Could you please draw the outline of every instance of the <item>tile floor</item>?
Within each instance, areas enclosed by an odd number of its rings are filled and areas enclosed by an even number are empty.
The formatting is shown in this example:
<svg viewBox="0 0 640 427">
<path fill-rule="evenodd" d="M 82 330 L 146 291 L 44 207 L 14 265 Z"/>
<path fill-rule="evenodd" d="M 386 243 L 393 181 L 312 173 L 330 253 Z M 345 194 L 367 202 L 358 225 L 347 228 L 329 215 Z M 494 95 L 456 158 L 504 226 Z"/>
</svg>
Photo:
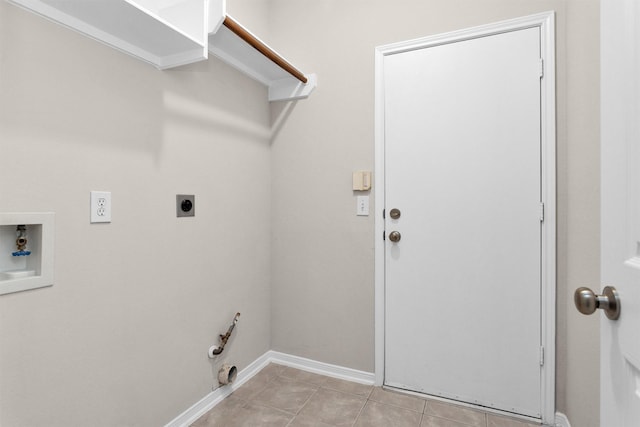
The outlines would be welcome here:
<svg viewBox="0 0 640 427">
<path fill-rule="evenodd" d="M 332 426 L 365 427 L 538 427 L 537 425 L 441 402 L 389 391 L 376 387 L 336 379 L 271 363 L 232 394 L 194 423 L 192 427 L 218 426 L 227 427 L 243 426 L 248 427 L 328 427 Z"/>
</svg>

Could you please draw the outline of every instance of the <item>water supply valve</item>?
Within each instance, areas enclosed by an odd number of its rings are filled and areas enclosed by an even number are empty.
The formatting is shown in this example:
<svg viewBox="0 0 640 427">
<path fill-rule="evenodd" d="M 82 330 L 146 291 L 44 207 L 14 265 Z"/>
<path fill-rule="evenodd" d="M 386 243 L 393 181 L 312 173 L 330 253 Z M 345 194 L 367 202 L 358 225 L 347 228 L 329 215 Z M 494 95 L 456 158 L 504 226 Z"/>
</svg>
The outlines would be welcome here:
<svg viewBox="0 0 640 427">
<path fill-rule="evenodd" d="M 27 250 L 26 248 L 28 240 L 27 239 L 27 230 L 26 225 L 18 225 L 16 231 L 17 238 L 16 243 L 17 251 L 12 252 L 12 256 L 27 256 L 31 255 L 31 251 Z"/>
</svg>

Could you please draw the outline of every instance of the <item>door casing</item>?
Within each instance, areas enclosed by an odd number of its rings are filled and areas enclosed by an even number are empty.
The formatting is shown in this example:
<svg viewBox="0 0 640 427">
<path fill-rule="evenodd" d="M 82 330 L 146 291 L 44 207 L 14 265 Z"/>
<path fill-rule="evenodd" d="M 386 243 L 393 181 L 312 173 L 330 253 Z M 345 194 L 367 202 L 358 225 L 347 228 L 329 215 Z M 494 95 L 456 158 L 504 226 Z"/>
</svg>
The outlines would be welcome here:
<svg viewBox="0 0 640 427">
<path fill-rule="evenodd" d="M 542 241 L 542 334 L 541 341 L 544 348 L 544 364 L 542 368 L 542 412 L 542 423 L 551 425 L 555 424 L 555 388 L 556 266 L 556 124 L 555 99 L 555 12 L 545 12 L 524 17 L 423 38 L 376 47 L 375 55 L 375 174 L 374 178 L 375 216 L 375 377 L 376 385 L 383 386 L 385 360 L 384 356 L 385 306 L 385 243 L 383 239 L 384 227 L 383 211 L 385 207 L 384 110 L 384 56 L 393 54 L 502 33 L 502 32 L 535 27 L 540 27 L 544 77 L 541 81 L 541 125 L 542 191 L 541 198 L 545 207 Z"/>
</svg>

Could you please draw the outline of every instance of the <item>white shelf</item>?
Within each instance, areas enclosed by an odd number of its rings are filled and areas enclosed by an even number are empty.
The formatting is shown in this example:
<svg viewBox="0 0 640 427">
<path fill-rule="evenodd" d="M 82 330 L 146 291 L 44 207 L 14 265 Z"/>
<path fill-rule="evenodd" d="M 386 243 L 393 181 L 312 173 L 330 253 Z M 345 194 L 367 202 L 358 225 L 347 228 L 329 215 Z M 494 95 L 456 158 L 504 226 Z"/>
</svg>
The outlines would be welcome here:
<svg viewBox="0 0 640 427">
<path fill-rule="evenodd" d="M 317 85 L 316 75 L 303 75 L 265 44 L 226 15 L 226 0 L 8 0 L 8 1 L 154 65 L 161 70 L 207 59 L 208 51 L 268 87 L 270 101 L 306 98 Z M 269 52 L 266 56 L 227 27 L 230 20 L 249 38 L 249 42 L 256 42 Z M 275 55 L 277 61 L 283 62 L 298 73 L 298 78 L 276 64 L 271 54 Z"/>
<path fill-rule="evenodd" d="M 161 69 L 169 68 L 201 60 L 207 59 L 207 0 L 176 0 L 162 3 L 170 6 L 159 8 L 153 5 L 161 2 L 146 0 L 8 0 L 11 2 L 38 14 L 150 63 Z"/>
<path fill-rule="evenodd" d="M 250 32 L 232 20 L 237 27 L 251 39 L 257 43 L 272 56 L 277 58 L 304 78 L 305 83 L 283 68 L 252 45 L 248 43 L 224 24 L 230 17 L 223 13 L 223 25 L 219 25 L 217 29 L 209 34 L 209 41 L 208 48 L 211 53 L 252 78 L 262 83 L 269 88 L 269 101 L 301 99 L 308 97 L 317 85 L 317 77 L 313 74 L 305 74 L 297 70 L 280 55 Z"/>
</svg>

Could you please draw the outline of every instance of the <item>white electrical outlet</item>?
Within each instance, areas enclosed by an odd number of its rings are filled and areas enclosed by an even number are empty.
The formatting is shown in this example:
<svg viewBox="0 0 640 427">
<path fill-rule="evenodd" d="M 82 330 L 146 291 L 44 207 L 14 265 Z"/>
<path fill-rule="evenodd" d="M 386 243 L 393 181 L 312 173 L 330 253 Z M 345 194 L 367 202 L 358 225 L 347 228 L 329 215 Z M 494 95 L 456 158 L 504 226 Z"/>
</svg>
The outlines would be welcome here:
<svg viewBox="0 0 640 427">
<path fill-rule="evenodd" d="M 90 223 L 111 223 L 111 192 L 95 191 L 90 191 Z"/>
</svg>

